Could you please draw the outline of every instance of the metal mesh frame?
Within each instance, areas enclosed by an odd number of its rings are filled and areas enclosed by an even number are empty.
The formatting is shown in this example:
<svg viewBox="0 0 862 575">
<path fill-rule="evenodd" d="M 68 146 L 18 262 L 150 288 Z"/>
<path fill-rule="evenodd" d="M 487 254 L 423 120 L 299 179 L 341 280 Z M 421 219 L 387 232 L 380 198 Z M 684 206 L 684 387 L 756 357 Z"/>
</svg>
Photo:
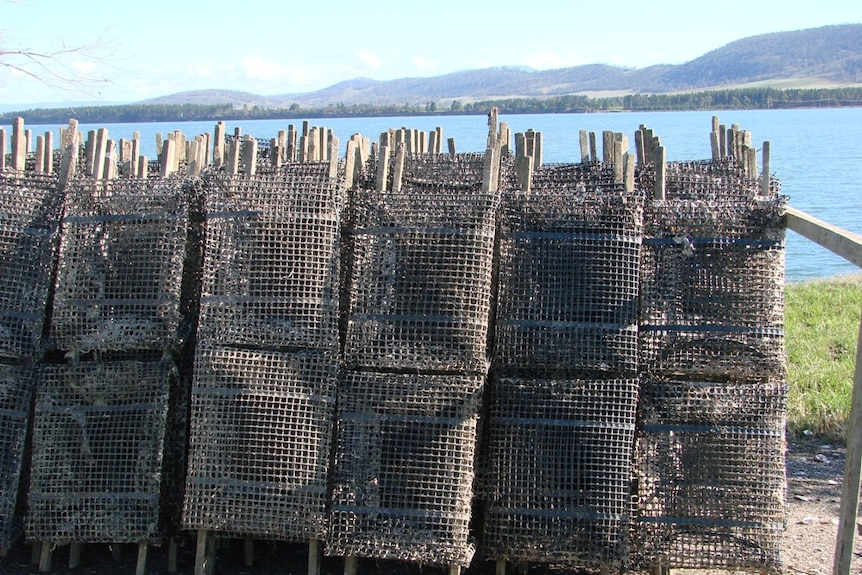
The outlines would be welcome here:
<svg viewBox="0 0 862 575">
<path fill-rule="evenodd" d="M 637 379 L 593 380 L 495 377 L 491 386 L 488 427 L 483 456 L 485 508 L 483 525 L 482 552 L 487 558 L 561 564 L 569 568 L 621 567 L 627 562 L 632 457 L 638 389 Z"/>
<path fill-rule="evenodd" d="M 59 234 L 59 224 L 63 206 L 62 195 L 57 189 L 57 180 L 55 176 L 30 173 L 0 173 L 0 202 L 4 206 L 0 218 L 0 357 L 11 359 L 38 359 L 42 354 L 42 337 L 49 291 L 53 278 Z"/>
<path fill-rule="evenodd" d="M 332 555 L 348 555 L 419 562 L 424 564 L 469 566 L 475 547 L 469 537 L 469 529 L 477 436 L 478 411 L 485 380 L 482 376 L 374 373 L 346 371 L 340 381 L 330 532 L 326 552 Z"/>
<path fill-rule="evenodd" d="M 26 478 L 21 478 L 24 471 L 25 454 L 30 416 L 30 408 L 34 385 L 34 367 L 0 364 L 0 547 L 8 549 L 17 539 L 23 531 L 23 525 L 26 497 L 21 487 L 26 485 Z"/>
<path fill-rule="evenodd" d="M 51 326 L 51 340 L 61 350 L 133 351 L 166 349 L 176 342 L 181 319 L 182 280 L 189 227 L 189 200 L 182 177 L 170 177 L 166 179 L 121 179 L 102 181 L 81 177 L 72 181 L 68 187 Z"/>
<path fill-rule="evenodd" d="M 72 542 L 158 542 L 160 535 L 160 483 L 169 390 L 177 371 L 170 360 L 153 362 L 124 361 L 79 363 L 67 365 L 44 365 L 41 370 L 35 406 L 33 451 L 27 534 L 30 539 L 61 544 Z"/>
<path fill-rule="evenodd" d="M 653 202 L 648 213 L 641 260 L 641 314 L 639 328 L 642 370 L 649 373 L 711 378 L 781 376 L 785 373 L 784 331 L 783 327 L 784 249 L 783 199 L 767 200 L 714 201 L 696 200 Z"/>
<path fill-rule="evenodd" d="M 324 537 L 326 532 L 327 483 L 336 394 L 337 360 L 334 354 L 313 351 L 281 352 L 198 346 L 195 358 L 195 373 L 192 391 L 190 444 L 183 521 L 185 529 L 211 529 L 226 537 L 252 535 L 260 538 L 299 541 Z"/>
<path fill-rule="evenodd" d="M 496 216 L 500 194 L 438 187 L 414 187 L 397 192 L 358 191 L 354 197 L 353 228 L 348 232 L 352 267 L 344 355 L 345 365 L 382 370 L 407 370 L 486 371 L 488 364 L 487 349 L 494 254 Z"/>
<path fill-rule="evenodd" d="M 220 175 L 209 182 L 206 203 L 206 239 L 198 337 L 204 344 L 265 347 L 275 349 L 302 348 L 338 349 L 338 296 L 340 221 L 344 189 L 324 172 L 299 164 L 290 164 L 291 169 L 250 177 Z"/>
<path fill-rule="evenodd" d="M 559 181 L 546 178 L 549 188 L 533 187 L 530 193 L 516 192 L 504 194 L 499 237 L 499 290 L 494 337 L 493 365 L 496 370 L 568 373 L 583 371 L 598 371 L 632 376 L 637 370 L 637 323 L 643 205 L 639 194 L 626 194 L 621 188 L 580 189 L 574 178 L 585 174 L 577 172 L 555 174 L 556 179 L 570 174 L 573 179 L 568 186 Z"/>
<path fill-rule="evenodd" d="M 730 568 L 775 569 L 781 566 L 780 546 L 785 520 L 785 425 L 787 385 L 780 381 L 724 383 L 645 380 L 642 385 L 636 458 L 638 492 L 635 535 L 639 552 L 638 563 L 645 567 L 659 558 L 670 568 Z"/>
</svg>

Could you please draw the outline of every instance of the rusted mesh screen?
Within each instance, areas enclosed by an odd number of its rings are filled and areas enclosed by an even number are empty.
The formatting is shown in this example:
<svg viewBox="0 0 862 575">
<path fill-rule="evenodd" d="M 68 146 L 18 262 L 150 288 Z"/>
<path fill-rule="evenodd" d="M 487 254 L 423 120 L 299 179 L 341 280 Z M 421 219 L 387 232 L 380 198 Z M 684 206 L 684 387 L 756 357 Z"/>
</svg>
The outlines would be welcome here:
<svg viewBox="0 0 862 575">
<path fill-rule="evenodd" d="M 781 565 L 780 550 L 785 518 L 785 444 L 786 384 L 777 381 L 726 383 L 650 379 L 643 382 L 639 417 L 640 423 L 637 444 L 637 519 L 635 532 L 638 564 L 645 567 L 658 559 L 673 568 L 776 568 Z"/>
<path fill-rule="evenodd" d="M 254 346 L 281 349 L 313 347 L 331 349 L 338 347 L 338 283 L 340 215 L 343 189 L 315 164 L 292 164 L 278 171 L 253 177 L 216 175 L 207 184 L 206 213 L 206 242 L 202 286 L 199 340 L 210 345 Z"/>
<path fill-rule="evenodd" d="M 592 372 L 632 375 L 637 371 L 637 337 L 638 297 L 643 209 L 639 194 L 627 194 L 618 187 L 600 187 L 593 181 L 586 190 L 582 180 L 573 179 L 565 186 L 562 177 L 584 175 L 557 173 L 555 178 L 535 183 L 530 193 L 514 192 L 504 196 L 499 237 L 499 284 L 494 347 L 494 368 L 506 372 L 540 371 L 566 374 Z"/>
<path fill-rule="evenodd" d="M 253 535 L 263 538 L 297 541 L 324 537 L 327 482 L 335 401 L 337 365 L 335 355 L 315 351 L 281 352 L 200 346 L 196 352 L 195 377 L 192 395 L 190 448 L 183 523 L 186 529 L 213 529 L 223 536 Z"/>
<path fill-rule="evenodd" d="M 562 563 L 569 567 L 619 567 L 625 564 L 628 554 L 631 468 L 638 386 L 637 379 L 580 380 L 496 377 L 492 385 L 486 446 L 487 486 L 482 553 L 490 557 L 544 563 Z"/>
<path fill-rule="evenodd" d="M 479 403 L 485 379 L 480 376 L 345 372 L 340 383 L 330 533 L 326 553 L 412 561 L 427 564 L 448 564 L 469 565 L 475 548 L 469 537 Z"/>
<path fill-rule="evenodd" d="M 496 218 L 499 196 L 495 193 L 440 187 L 416 187 L 397 192 L 358 191 L 355 198 L 353 228 L 349 232 L 352 268 L 349 286 L 349 307 L 344 355 L 346 366 L 383 370 L 411 370 L 486 371 L 488 366 L 487 350 Z"/>
<path fill-rule="evenodd" d="M 0 364 L 0 547 L 9 548 L 22 532 L 26 499 L 26 477 L 22 478 L 22 473 L 25 467 L 25 449 L 30 417 L 30 405 L 35 383 L 35 368 L 31 365 L 24 366 Z"/>
<path fill-rule="evenodd" d="M 58 543 L 79 542 L 154 542 L 160 538 L 159 516 L 162 461 L 169 389 L 177 371 L 170 360 L 152 362 L 126 361 L 104 362 L 84 362 L 66 365 L 45 365 L 40 371 L 34 422 L 34 439 L 27 533 L 34 540 Z"/>
<path fill-rule="evenodd" d="M 165 349 L 177 343 L 182 317 L 181 301 L 183 272 L 189 227 L 189 192 L 180 176 L 163 179 L 121 179 L 102 181 L 81 177 L 73 180 L 68 187 L 51 328 L 52 343 L 61 350 L 133 351 Z"/>
<path fill-rule="evenodd" d="M 57 190 L 57 180 L 54 176 L 31 173 L 4 173 L 0 174 L 0 202 L 4 208 L 0 212 L 0 357 L 10 359 L 38 359 L 42 354 L 42 339 L 48 295 L 52 280 L 59 234 L 59 224 L 63 207 L 62 196 Z"/>
</svg>

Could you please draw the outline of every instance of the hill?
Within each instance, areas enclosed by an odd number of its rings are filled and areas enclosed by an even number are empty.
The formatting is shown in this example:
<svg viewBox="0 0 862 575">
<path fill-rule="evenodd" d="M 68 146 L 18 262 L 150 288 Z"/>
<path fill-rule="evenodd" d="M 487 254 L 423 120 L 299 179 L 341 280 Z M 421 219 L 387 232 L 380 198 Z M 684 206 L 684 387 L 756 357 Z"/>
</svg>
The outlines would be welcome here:
<svg viewBox="0 0 862 575">
<path fill-rule="evenodd" d="M 178 93 L 145 101 L 140 104 L 229 104 L 235 107 L 256 106 L 271 108 L 289 108 L 292 104 L 316 108 L 344 104 L 387 105 L 440 103 L 521 97 L 536 98 L 576 94 L 617 93 L 661 93 L 754 86 L 792 88 L 862 86 L 862 24 L 848 24 L 754 36 L 733 42 L 686 63 L 678 65 L 661 65 L 635 69 L 596 64 L 542 71 L 513 67 L 501 67 L 462 71 L 429 78 L 406 78 L 388 81 L 359 78 L 341 82 L 320 90 L 306 93 L 265 96 L 226 90 L 205 90 Z"/>
</svg>

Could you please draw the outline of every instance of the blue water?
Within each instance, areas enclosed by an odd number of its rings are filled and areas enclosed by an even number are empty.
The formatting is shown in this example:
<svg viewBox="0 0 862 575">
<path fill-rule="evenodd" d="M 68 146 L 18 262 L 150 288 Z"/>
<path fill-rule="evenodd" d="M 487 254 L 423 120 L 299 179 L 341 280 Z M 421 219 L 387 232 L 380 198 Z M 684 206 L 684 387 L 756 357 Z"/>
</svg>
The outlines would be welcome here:
<svg viewBox="0 0 862 575">
<path fill-rule="evenodd" d="M 627 133 L 633 143 L 633 133 L 642 124 L 654 130 L 665 146 L 668 160 L 703 160 L 710 156 L 709 134 L 713 115 L 719 115 L 722 125 L 739 124 L 742 129 L 752 132 L 754 143 L 759 149 L 763 141 L 771 142 L 771 171 L 782 181 L 782 193 L 790 197 L 790 205 L 847 230 L 862 234 L 862 108 L 836 109 L 700 112 L 670 112 L 589 114 L 500 115 L 499 120 L 506 122 L 515 133 L 533 129 L 544 133 L 544 162 L 550 163 L 579 161 L 580 156 L 578 132 L 583 129 L 600 133 L 605 130 Z M 391 128 L 409 127 L 426 131 L 441 126 L 444 138 L 455 138 L 458 152 L 484 152 L 487 133 L 486 116 L 469 116 L 360 118 L 312 120 L 311 125 L 326 125 L 341 139 L 342 146 L 353 133 L 360 133 L 375 140 L 380 133 Z M 787 233 L 786 276 L 789 281 L 854 273 L 859 269 L 791 231 Z M 155 157 L 155 135 L 179 129 L 187 136 L 212 132 L 214 122 L 171 122 L 167 123 L 111 124 L 106 126 L 112 139 L 130 138 L 135 130 L 141 133 L 143 155 Z M 301 120 L 259 120 L 227 123 L 229 132 L 238 126 L 246 133 L 265 140 L 274 137 L 291 123 L 301 126 Z M 36 134 L 58 127 L 30 125 Z M 80 129 L 86 131 L 100 126 L 81 124 Z"/>
</svg>

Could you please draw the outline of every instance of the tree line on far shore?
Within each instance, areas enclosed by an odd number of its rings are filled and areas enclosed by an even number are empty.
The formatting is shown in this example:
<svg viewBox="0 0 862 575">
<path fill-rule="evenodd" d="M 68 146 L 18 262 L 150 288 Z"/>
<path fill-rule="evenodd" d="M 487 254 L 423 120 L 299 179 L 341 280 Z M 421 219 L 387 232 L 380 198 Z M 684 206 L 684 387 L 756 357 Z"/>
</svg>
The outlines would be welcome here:
<svg viewBox="0 0 862 575">
<path fill-rule="evenodd" d="M 132 104 L 59 108 L 40 108 L 0 114 L 0 123 L 11 123 L 17 116 L 32 124 L 60 124 L 73 118 L 82 123 L 127 123 L 199 121 L 366 117 L 466 115 L 482 114 L 495 105 L 501 114 L 580 113 L 627 111 L 666 111 L 862 107 L 862 87 L 843 88 L 800 89 L 750 88 L 667 94 L 635 94 L 596 98 L 583 95 L 568 95 L 544 98 L 506 98 L 467 102 L 455 100 L 445 105 L 437 103 L 391 105 L 339 104 L 322 107 L 302 107 L 295 103 L 285 108 L 199 104 Z"/>
</svg>

